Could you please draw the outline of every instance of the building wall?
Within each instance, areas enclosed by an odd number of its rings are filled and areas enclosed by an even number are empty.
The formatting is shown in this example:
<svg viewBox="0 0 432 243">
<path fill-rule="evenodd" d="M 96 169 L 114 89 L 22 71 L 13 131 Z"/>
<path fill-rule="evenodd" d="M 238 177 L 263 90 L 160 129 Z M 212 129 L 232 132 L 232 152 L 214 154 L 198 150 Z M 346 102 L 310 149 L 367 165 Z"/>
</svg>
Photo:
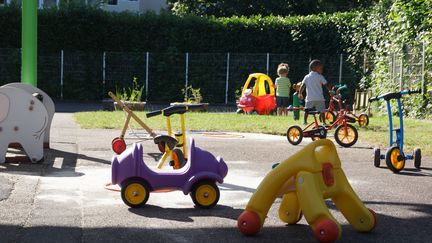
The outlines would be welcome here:
<svg viewBox="0 0 432 243">
<path fill-rule="evenodd" d="M 144 12 L 149 10 L 159 13 L 161 9 L 165 9 L 167 7 L 166 0 L 140 0 L 140 12 Z"/>
</svg>

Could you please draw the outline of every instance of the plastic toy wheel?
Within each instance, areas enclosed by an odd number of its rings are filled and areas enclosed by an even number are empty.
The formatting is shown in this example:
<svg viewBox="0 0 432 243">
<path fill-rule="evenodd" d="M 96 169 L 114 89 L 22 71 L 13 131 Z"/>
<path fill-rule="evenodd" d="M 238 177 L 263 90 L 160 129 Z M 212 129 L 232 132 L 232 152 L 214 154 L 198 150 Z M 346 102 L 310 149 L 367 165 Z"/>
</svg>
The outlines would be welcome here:
<svg viewBox="0 0 432 243">
<path fill-rule="evenodd" d="M 421 150 L 417 148 L 414 151 L 413 155 L 414 159 L 414 164 L 415 168 L 420 169 L 421 165 Z"/>
<path fill-rule="evenodd" d="M 374 166 L 376 167 L 380 167 L 380 159 L 381 161 L 380 155 L 381 157 L 380 153 L 380 149 L 379 148 L 375 148 L 374 151 Z"/>
<path fill-rule="evenodd" d="M 240 109 L 237 109 L 236 113 L 239 114 L 244 114 L 245 113 L 244 110 L 239 108 Z"/>
<path fill-rule="evenodd" d="M 334 136 L 336 141 L 340 146 L 345 147 L 350 147 L 356 143 L 358 139 L 358 133 L 356 128 L 350 124 L 346 124 L 346 131 L 345 129 L 345 125 L 343 124 L 341 125 L 340 125 L 336 128 Z"/>
<path fill-rule="evenodd" d="M 161 153 L 165 153 L 165 142 L 161 142 L 157 144 L 158 148 Z"/>
<path fill-rule="evenodd" d="M 395 173 L 398 173 L 404 168 L 405 164 L 405 157 L 403 153 L 403 152 L 400 151 L 399 147 L 395 146 L 393 146 L 387 150 L 386 157 L 386 161 L 387 167 Z"/>
<path fill-rule="evenodd" d="M 122 184 L 121 191 L 121 196 L 124 203 L 129 206 L 134 208 L 139 207 L 145 205 L 149 197 L 150 192 L 146 182 L 144 180 L 136 179 L 129 179 L 124 183 Z"/>
<path fill-rule="evenodd" d="M 179 169 L 183 167 L 186 163 L 183 152 L 179 149 L 174 149 L 175 150 L 171 151 L 172 153 L 172 157 L 173 159 L 170 164 L 175 169 Z"/>
<path fill-rule="evenodd" d="M 369 230 L 369 232 L 373 230 L 377 225 L 378 223 L 378 219 L 377 215 L 373 210 L 368 208 L 368 209 L 372 214 L 374 219 L 374 223 L 373 227 Z"/>
<path fill-rule="evenodd" d="M 261 228 L 261 224 L 259 216 L 254 212 L 252 211 L 247 211 L 245 210 L 239 217 L 237 221 L 237 225 L 239 229 L 244 235 L 248 235 L 249 236 L 257 234 L 260 230 Z"/>
<path fill-rule="evenodd" d="M 206 181 L 200 181 L 194 184 L 192 191 L 190 195 L 195 205 L 200 208 L 205 209 L 209 209 L 214 207 L 217 203 L 219 199 L 220 195 L 219 189 L 213 181 L 209 181 L 205 180 Z"/>
<path fill-rule="evenodd" d="M 303 137 L 303 133 L 302 129 L 298 126 L 290 126 L 287 131 L 287 136 L 286 134 L 289 143 L 290 143 L 293 145 L 297 145 L 302 142 Z"/>
<path fill-rule="evenodd" d="M 336 116 L 334 112 L 332 111 L 326 111 L 324 115 L 324 117 L 325 121 L 323 121 L 327 124 L 333 124 L 335 120 Z"/>
<path fill-rule="evenodd" d="M 338 239 L 339 235 L 339 229 L 336 223 L 331 220 L 327 219 L 321 219 L 316 225 L 315 229 L 314 230 L 314 235 L 316 239 L 320 242 L 334 242 Z"/>
<path fill-rule="evenodd" d="M 114 139 L 113 138 L 112 145 L 112 149 L 116 154 L 120 154 L 124 151 L 126 150 L 126 144 L 124 140 L 124 139 L 118 137 Z"/>
<path fill-rule="evenodd" d="M 369 122 L 369 116 L 367 114 L 363 113 L 359 115 L 358 119 L 358 123 L 360 127 L 368 126 Z"/>
</svg>

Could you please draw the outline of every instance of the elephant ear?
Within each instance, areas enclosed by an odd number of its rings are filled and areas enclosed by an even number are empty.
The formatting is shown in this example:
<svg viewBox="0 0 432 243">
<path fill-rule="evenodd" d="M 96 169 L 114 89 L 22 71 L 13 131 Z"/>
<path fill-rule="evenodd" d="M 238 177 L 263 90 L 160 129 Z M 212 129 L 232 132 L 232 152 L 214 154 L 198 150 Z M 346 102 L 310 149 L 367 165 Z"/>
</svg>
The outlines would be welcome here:
<svg viewBox="0 0 432 243">
<path fill-rule="evenodd" d="M 1 122 L 6 119 L 7 116 L 9 112 L 10 103 L 9 105 L 9 97 L 2 93 L 0 93 L 0 122 Z"/>
</svg>

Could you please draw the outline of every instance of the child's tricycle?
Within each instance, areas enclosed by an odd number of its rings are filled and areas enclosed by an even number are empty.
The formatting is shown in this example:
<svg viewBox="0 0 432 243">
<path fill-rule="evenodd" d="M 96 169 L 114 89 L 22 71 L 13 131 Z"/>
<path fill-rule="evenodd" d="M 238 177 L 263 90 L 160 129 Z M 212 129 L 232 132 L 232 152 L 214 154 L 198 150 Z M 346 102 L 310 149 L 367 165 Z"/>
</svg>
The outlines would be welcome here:
<svg viewBox="0 0 432 243">
<path fill-rule="evenodd" d="M 116 184 L 121 186 L 121 196 L 124 203 L 131 207 L 139 207 L 145 205 L 149 197 L 150 192 L 169 189 L 180 190 L 186 195 L 190 193 L 192 200 L 197 207 L 206 209 L 214 207 L 218 202 L 220 194 L 219 189 L 215 182 L 222 183 L 228 171 L 228 167 L 221 157 L 215 158 L 210 152 L 195 147 L 194 139 L 191 139 L 189 151 L 189 159 L 184 167 L 180 169 L 171 171 L 154 171 L 145 164 L 143 158 L 143 148 L 141 144 L 135 144 L 120 155 L 116 156 L 112 159 L 112 185 Z"/>
<path fill-rule="evenodd" d="M 416 93 L 421 93 L 421 90 L 404 90 L 399 92 L 392 92 L 386 93 L 382 95 L 370 98 L 369 101 L 370 102 L 376 101 L 380 99 L 384 99 L 386 101 L 389 120 L 390 134 L 390 139 L 389 137 L 390 144 L 388 149 L 385 155 L 381 153 L 379 148 L 374 148 L 374 163 L 375 167 L 380 167 L 380 159 L 385 159 L 387 167 L 395 173 L 398 173 L 404 168 L 406 160 L 414 160 L 414 166 L 419 169 L 421 165 L 421 150 L 418 148 L 414 149 L 413 154 L 405 154 L 403 151 L 404 136 L 403 119 L 402 105 L 400 100 L 403 95 L 408 95 Z M 393 128 L 392 113 L 390 102 L 391 99 L 396 99 L 397 101 L 399 117 L 399 128 Z M 394 134 L 396 135 L 396 139 L 394 139 Z"/>
<path fill-rule="evenodd" d="M 360 127 L 368 126 L 369 122 L 369 117 L 366 113 L 362 113 L 358 116 L 349 110 L 345 100 L 342 97 L 342 91 L 347 89 L 347 85 L 335 85 L 329 93 L 330 97 L 329 106 L 325 113 L 324 119 L 327 124 L 331 124 L 335 121 L 337 116 L 343 115 L 347 116 L 347 121 L 354 124 L 357 120 Z M 334 104 L 334 103 L 338 104 L 337 109 Z"/>
<path fill-rule="evenodd" d="M 335 140 L 340 146 L 347 147 L 351 147 L 357 142 L 358 138 L 358 133 L 356 128 L 350 124 L 348 124 L 349 117 L 344 114 L 339 115 L 335 121 L 330 125 L 322 126 L 324 125 L 319 125 L 316 115 L 321 113 L 313 109 L 305 109 L 306 114 L 312 114 L 314 121 L 302 129 L 302 128 L 296 125 L 289 127 L 286 134 L 288 142 L 293 145 L 297 145 L 302 142 L 303 137 L 309 137 L 313 140 L 323 139 L 327 137 L 327 131 L 336 128 L 334 135 Z"/>
<path fill-rule="evenodd" d="M 238 108 L 237 113 L 248 113 L 256 112 L 261 115 L 266 115 L 271 114 L 276 107 L 275 94 L 275 88 L 272 79 L 268 76 L 264 74 L 260 73 L 254 73 L 250 74 L 242 90 L 242 94 L 237 106 Z"/>
</svg>

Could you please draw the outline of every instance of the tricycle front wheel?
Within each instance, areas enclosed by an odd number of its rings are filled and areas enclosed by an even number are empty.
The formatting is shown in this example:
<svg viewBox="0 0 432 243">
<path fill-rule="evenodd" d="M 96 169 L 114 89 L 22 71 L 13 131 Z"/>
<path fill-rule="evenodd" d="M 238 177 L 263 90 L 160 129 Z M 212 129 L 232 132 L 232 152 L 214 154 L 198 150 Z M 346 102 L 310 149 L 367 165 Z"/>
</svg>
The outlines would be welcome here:
<svg viewBox="0 0 432 243">
<path fill-rule="evenodd" d="M 345 147 L 350 147 L 356 143 L 358 139 L 358 133 L 356 128 L 350 124 L 342 124 L 337 127 L 334 134 L 334 137 L 336 141 L 340 146 Z"/>
<path fill-rule="evenodd" d="M 214 181 L 213 181 L 203 180 L 205 181 L 200 181 L 194 184 L 193 188 L 190 194 L 192 200 L 197 207 L 204 209 L 208 209 L 212 208 L 218 203 L 220 195 L 220 193 L 219 189 Z"/>
</svg>

